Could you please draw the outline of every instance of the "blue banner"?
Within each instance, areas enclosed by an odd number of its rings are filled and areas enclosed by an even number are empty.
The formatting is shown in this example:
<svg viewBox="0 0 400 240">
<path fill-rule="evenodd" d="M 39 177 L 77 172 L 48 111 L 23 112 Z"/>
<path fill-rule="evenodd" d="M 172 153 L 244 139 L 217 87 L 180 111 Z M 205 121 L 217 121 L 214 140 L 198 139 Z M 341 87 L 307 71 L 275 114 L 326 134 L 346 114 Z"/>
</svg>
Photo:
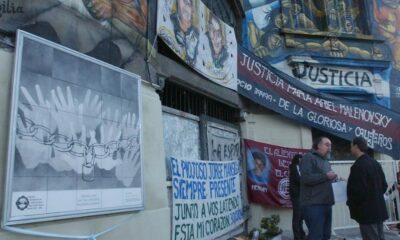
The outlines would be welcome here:
<svg viewBox="0 0 400 240">
<path fill-rule="evenodd" d="M 242 47 L 238 47 L 238 93 L 243 96 L 248 98 L 259 104 L 280 114 L 307 125 L 324 131 L 345 139 L 350 140 L 359 136 L 366 138 L 370 147 L 378 151 L 389 155 L 396 159 L 400 159 L 400 115 L 393 112 L 383 107 L 370 103 L 358 103 L 328 94 L 323 94 L 285 74 L 282 73 L 260 59 Z"/>
</svg>

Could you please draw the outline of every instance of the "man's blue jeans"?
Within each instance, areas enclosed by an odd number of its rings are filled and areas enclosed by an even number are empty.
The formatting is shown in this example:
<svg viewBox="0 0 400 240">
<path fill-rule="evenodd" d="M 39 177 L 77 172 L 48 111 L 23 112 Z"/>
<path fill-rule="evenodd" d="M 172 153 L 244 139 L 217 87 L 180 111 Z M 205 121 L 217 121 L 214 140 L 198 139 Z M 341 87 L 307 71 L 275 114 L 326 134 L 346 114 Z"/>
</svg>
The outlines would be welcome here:
<svg viewBox="0 0 400 240">
<path fill-rule="evenodd" d="M 330 239 L 331 235 L 332 215 L 332 205 L 312 205 L 310 206 L 303 206 L 302 209 L 305 222 L 309 232 L 308 236 L 308 240 L 326 240 Z"/>
</svg>

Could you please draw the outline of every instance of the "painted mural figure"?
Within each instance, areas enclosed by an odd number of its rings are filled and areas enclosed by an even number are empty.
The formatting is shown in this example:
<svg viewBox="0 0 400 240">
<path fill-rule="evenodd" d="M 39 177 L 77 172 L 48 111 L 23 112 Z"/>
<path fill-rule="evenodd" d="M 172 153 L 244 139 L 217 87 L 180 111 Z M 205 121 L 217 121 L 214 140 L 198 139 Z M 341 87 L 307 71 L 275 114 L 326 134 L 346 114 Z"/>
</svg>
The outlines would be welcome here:
<svg viewBox="0 0 400 240">
<path fill-rule="evenodd" d="M 339 8 L 339 22 L 340 30 L 343 32 L 347 32 L 351 33 L 354 30 L 352 21 L 351 14 L 348 13 L 348 6 L 346 6 L 346 2 L 343 0 L 342 0 L 338 2 Z"/>
<path fill-rule="evenodd" d="M 275 57 L 279 56 L 280 49 L 282 48 L 283 44 L 283 40 L 281 36 L 277 33 L 275 32 L 268 32 L 268 33 L 258 29 L 257 28 L 254 24 L 250 23 L 248 27 L 249 27 L 250 42 L 253 49 L 253 52 L 259 57 Z"/>
<path fill-rule="evenodd" d="M 334 31 L 339 29 L 339 21 L 338 17 L 339 17 L 337 9 L 335 5 L 335 1 L 333 0 L 328 0 L 326 1 L 325 1 L 327 12 L 327 20 L 328 28 L 330 31 Z"/>
<path fill-rule="evenodd" d="M 329 13 L 328 16 L 328 27 L 333 30 L 339 31 L 343 33 L 361 33 L 360 27 L 357 24 L 357 18 L 359 17 L 360 9 L 360 3 L 353 1 L 349 1 L 341 0 L 337 1 L 328 0 L 327 3 L 327 7 Z"/>
<path fill-rule="evenodd" d="M 275 57 L 279 56 L 280 51 L 283 46 L 283 40 L 281 36 L 278 31 L 278 29 L 285 25 L 288 19 L 285 15 L 278 13 L 279 4 L 276 0 L 270 4 L 264 5 L 255 9 L 251 11 L 252 20 L 248 22 L 249 41 L 254 53 L 258 56 L 263 58 L 266 57 Z"/>
<path fill-rule="evenodd" d="M 291 9 L 289 10 L 290 18 L 292 21 L 292 28 L 314 29 L 317 29 L 314 23 L 304 12 L 304 10 L 300 4 L 296 3 L 292 4 L 291 5 Z"/>
<path fill-rule="evenodd" d="M 83 0 L 86 4 L 88 10 L 90 11 L 91 15 L 98 19 L 109 19 L 113 17 L 117 18 L 126 24 L 134 27 L 139 30 L 142 35 L 145 35 L 147 30 L 147 15 L 148 9 L 147 4 L 147 0 L 112 0 L 114 1 L 106 0 Z"/>
<path fill-rule="evenodd" d="M 335 57 L 341 57 L 341 58 L 346 56 L 349 50 L 349 48 L 337 38 L 332 38 L 322 44 L 325 51 L 329 52 L 330 56 Z"/>
<path fill-rule="evenodd" d="M 214 16 L 215 15 L 210 14 L 208 25 L 207 37 L 209 41 L 214 65 L 217 68 L 223 68 L 225 62 L 229 55 L 225 46 L 225 38 L 224 34 L 225 30 L 223 24 L 221 24 L 220 20 Z"/>
<path fill-rule="evenodd" d="M 82 10 L 79 3 L 75 2 L 71 5 L 83 13 L 87 10 L 91 17 L 101 22 L 103 25 L 112 27 L 117 29 L 119 33 L 123 34 L 125 38 L 129 41 L 132 46 L 140 52 L 145 53 L 150 49 L 150 44 L 148 39 L 148 15 L 149 11 L 148 4 L 148 0 L 81 0 L 86 10 Z M 127 55 L 127 52 L 135 49 L 126 49 L 123 45 L 119 44 L 122 46 L 118 46 L 119 50 L 124 52 L 122 55 L 130 58 L 126 59 L 129 61 L 137 57 L 132 55 Z M 129 69 L 128 65 L 123 68 Z M 127 62 L 123 63 L 127 65 Z"/>
<path fill-rule="evenodd" d="M 395 69 L 400 70 L 400 41 L 399 37 L 400 27 L 400 0 L 374 0 L 374 15 L 376 20 L 378 24 L 378 31 L 380 35 L 387 39 L 393 55 L 394 67 Z"/>
<path fill-rule="evenodd" d="M 195 11 L 194 6 L 195 0 L 176 0 L 176 12 L 171 15 L 171 20 L 174 26 L 174 31 L 176 40 L 179 45 L 184 49 L 185 55 L 184 59 L 190 64 L 194 64 L 197 54 L 197 49 L 199 41 L 199 35 L 198 31 L 194 28 L 193 24 L 193 20 Z"/>
<path fill-rule="evenodd" d="M 284 3 L 285 1 L 282 2 L 282 7 L 287 9 L 286 12 L 288 13 L 290 21 L 290 28 L 300 28 L 309 30 L 314 31 L 320 29 L 320 20 L 325 16 L 325 12 L 320 10 L 318 4 L 317 6 L 313 0 L 295 0 L 288 3 Z"/>
</svg>

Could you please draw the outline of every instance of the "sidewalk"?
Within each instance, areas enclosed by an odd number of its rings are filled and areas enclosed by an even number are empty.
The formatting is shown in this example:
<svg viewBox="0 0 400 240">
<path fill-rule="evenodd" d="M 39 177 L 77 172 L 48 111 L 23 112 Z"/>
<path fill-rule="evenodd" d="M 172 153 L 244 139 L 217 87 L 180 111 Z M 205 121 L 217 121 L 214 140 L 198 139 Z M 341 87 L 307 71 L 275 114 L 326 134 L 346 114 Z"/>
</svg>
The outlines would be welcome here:
<svg viewBox="0 0 400 240">
<path fill-rule="evenodd" d="M 335 229 L 335 235 L 332 236 L 332 239 L 344 240 L 362 240 L 361 235 L 358 227 L 353 227 L 351 228 Z M 390 232 L 385 230 L 385 240 L 398 240 L 400 239 L 400 235 L 398 233 L 394 232 Z"/>
<path fill-rule="evenodd" d="M 288 230 L 284 231 L 283 232 L 281 238 L 281 240 L 293 240 L 293 236 L 292 231 Z M 232 240 L 248 240 L 248 238 L 243 236 L 244 237 L 240 237 L 232 238 Z M 229 240 L 231 240 L 230 238 Z"/>
<path fill-rule="evenodd" d="M 360 232 L 358 227 L 353 227 L 355 228 L 340 229 L 336 229 L 335 231 L 336 235 L 332 233 L 332 240 L 362 240 Z M 400 238 L 400 234 L 395 232 L 393 232 L 385 231 L 385 240 L 399 240 Z M 284 231 L 283 230 L 282 239 L 283 240 L 293 240 L 293 236 L 292 231 L 288 230 Z"/>
</svg>

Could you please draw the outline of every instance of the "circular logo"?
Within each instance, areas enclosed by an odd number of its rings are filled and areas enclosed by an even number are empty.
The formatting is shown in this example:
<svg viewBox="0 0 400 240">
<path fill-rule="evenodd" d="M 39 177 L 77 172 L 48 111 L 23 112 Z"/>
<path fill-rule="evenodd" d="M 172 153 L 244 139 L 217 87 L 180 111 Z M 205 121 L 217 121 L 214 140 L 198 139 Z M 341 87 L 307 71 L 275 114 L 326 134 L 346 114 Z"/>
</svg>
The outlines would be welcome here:
<svg viewBox="0 0 400 240">
<path fill-rule="evenodd" d="M 27 197 L 23 196 L 22 196 L 18 198 L 15 204 L 16 204 L 17 208 L 20 210 L 25 210 L 29 205 L 29 201 Z"/>
<path fill-rule="evenodd" d="M 289 180 L 288 178 L 284 178 L 279 182 L 278 187 L 278 192 L 280 196 L 284 199 L 288 199 L 290 198 L 289 193 Z"/>
</svg>

